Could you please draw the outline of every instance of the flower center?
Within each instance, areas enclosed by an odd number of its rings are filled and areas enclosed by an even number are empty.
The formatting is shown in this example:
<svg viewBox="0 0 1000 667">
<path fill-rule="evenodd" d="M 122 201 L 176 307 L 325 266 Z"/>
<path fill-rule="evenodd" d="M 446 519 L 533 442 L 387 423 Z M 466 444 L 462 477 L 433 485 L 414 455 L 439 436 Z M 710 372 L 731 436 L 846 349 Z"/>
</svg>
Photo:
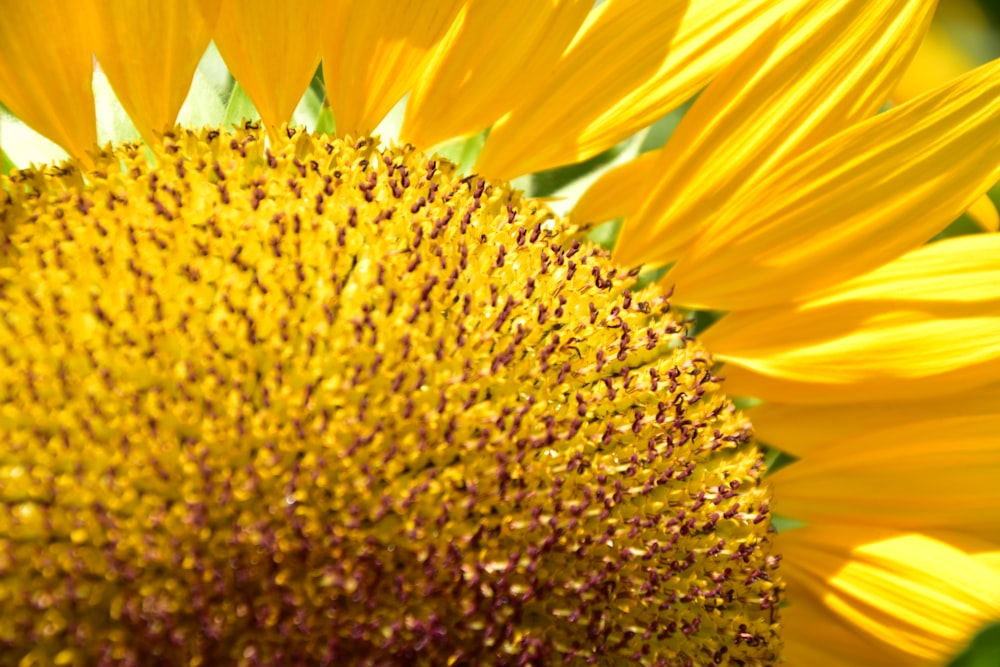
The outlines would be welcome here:
<svg viewBox="0 0 1000 667">
<path fill-rule="evenodd" d="M 617 659 L 664 665 L 761 665 L 776 662 L 777 558 L 769 555 L 768 493 L 748 424 L 722 393 L 712 362 L 656 287 L 631 292 L 635 276 L 616 269 L 602 250 L 581 242 L 541 204 L 406 147 L 381 150 L 373 139 L 345 140 L 291 133 L 281 148 L 267 148 L 260 132 L 252 127 L 236 132 L 175 130 L 154 153 L 128 144 L 102 156 L 86 179 L 72 169 L 18 172 L 0 190 L 0 430 L 5 449 L 0 464 L 0 642 L 45 663 L 60 656 L 90 664 L 265 664 L 320 663 L 535 664 Z"/>
</svg>

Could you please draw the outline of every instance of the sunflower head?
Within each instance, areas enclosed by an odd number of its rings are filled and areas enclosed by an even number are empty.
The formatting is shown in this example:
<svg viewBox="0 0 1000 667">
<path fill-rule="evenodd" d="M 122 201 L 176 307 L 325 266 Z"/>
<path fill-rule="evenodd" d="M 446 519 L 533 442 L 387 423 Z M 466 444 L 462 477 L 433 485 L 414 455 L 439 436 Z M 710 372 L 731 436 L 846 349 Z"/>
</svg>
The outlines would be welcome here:
<svg viewBox="0 0 1000 667">
<path fill-rule="evenodd" d="M 5 235 L 0 272 L 0 606 L 0 644 L 34 664 L 289 664 L 299 662 L 540 664 L 629 658 L 647 665 L 772 664 L 777 653 L 775 557 L 769 555 L 768 498 L 748 424 L 722 393 L 711 360 L 656 288 L 631 292 L 635 277 L 614 267 L 601 249 L 580 242 L 543 205 L 404 146 L 382 149 L 374 138 L 339 139 L 288 132 L 288 141 L 268 146 L 255 126 L 234 133 L 177 129 L 154 150 L 127 144 L 102 153 L 85 179 L 74 167 L 19 172 L 4 182 L 0 215 Z"/>
</svg>

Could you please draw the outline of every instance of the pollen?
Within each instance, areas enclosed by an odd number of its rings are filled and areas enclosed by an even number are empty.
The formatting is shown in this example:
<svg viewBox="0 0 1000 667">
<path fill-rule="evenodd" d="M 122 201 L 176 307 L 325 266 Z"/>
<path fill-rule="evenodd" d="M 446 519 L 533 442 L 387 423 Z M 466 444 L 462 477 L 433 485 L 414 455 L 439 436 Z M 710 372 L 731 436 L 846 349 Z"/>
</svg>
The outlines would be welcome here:
<svg viewBox="0 0 1000 667">
<path fill-rule="evenodd" d="M 128 144 L 106 149 L 86 174 L 72 164 L 14 172 L 0 193 L 0 649 L 22 665 L 528 664 L 769 665 L 778 662 L 779 558 L 771 553 L 768 491 L 749 423 L 725 396 L 713 362 L 659 287 L 636 288 L 636 279 L 538 202 L 403 145 L 387 148 L 371 137 L 338 139 L 292 131 L 271 146 L 256 126 L 233 131 L 175 129 L 155 148 Z"/>
</svg>

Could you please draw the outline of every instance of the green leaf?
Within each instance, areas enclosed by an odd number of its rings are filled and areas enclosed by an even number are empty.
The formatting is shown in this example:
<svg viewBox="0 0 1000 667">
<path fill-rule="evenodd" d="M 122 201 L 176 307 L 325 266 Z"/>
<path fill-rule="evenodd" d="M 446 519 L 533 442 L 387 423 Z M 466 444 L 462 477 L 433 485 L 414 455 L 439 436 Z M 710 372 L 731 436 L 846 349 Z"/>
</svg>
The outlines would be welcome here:
<svg viewBox="0 0 1000 667">
<path fill-rule="evenodd" d="M 217 91 L 221 100 L 229 100 L 235 81 L 224 62 L 214 42 L 210 42 L 209 46 L 200 60 L 196 71 L 200 74 L 202 79 Z"/>
<path fill-rule="evenodd" d="M 250 98 L 237 82 L 234 88 L 225 111 L 224 120 L 224 125 L 235 125 L 242 126 L 245 120 L 255 121 L 260 119 L 260 115 Z"/>
<path fill-rule="evenodd" d="M 4 151 L 0 148 L 0 174 L 4 175 L 8 175 L 15 168 L 15 164 L 10 160 Z"/>
<path fill-rule="evenodd" d="M 331 110 L 326 103 L 326 94 L 322 66 L 318 66 L 313 78 L 293 117 L 294 121 L 305 126 L 310 132 L 333 135 L 336 131 L 336 124 Z"/>
<path fill-rule="evenodd" d="M 562 192 L 571 184 L 590 174 L 603 173 L 602 167 L 606 168 L 615 163 L 615 159 L 628 151 L 629 157 L 634 157 L 634 138 L 630 138 L 585 161 L 536 173 L 531 176 L 531 184 L 529 194 L 534 197 L 550 197 Z"/>
<path fill-rule="evenodd" d="M 302 98 L 294 111 L 291 124 L 305 127 L 309 132 L 313 132 L 317 126 L 318 121 L 324 107 L 323 102 L 324 98 L 322 92 L 311 85 L 306 90 Z"/>
<path fill-rule="evenodd" d="M 559 215 L 566 215 L 590 186 L 607 171 L 632 159 L 644 152 L 662 147 L 673 133 L 694 100 L 689 101 L 662 117 L 649 127 L 640 131 L 604 152 L 583 162 L 540 172 L 517 180 L 514 185 L 524 188 L 531 196 L 552 198 L 548 205 Z"/>
<path fill-rule="evenodd" d="M 624 219 L 618 219 L 616 220 L 601 224 L 592 229 L 587 235 L 588 240 L 609 250 L 613 249 L 618 237 Z"/>
<path fill-rule="evenodd" d="M 965 651 L 950 663 L 950 667 L 995 667 L 1000 664 L 1000 623 L 995 623 L 978 633 Z"/>
<path fill-rule="evenodd" d="M 462 138 L 449 141 L 440 145 L 434 149 L 433 153 L 442 157 L 458 165 L 461 173 L 468 173 L 475 163 L 485 143 L 489 130 L 484 131 Z"/>
<path fill-rule="evenodd" d="M 798 458 L 770 446 L 765 456 L 766 474 L 769 475 L 795 462 Z M 804 522 L 789 518 L 785 518 L 786 525 L 791 522 L 795 522 L 799 525 L 804 525 Z"/>
<path fill-rule="evenodd" d="M 334 117 L 331 110 L 328 106 L 324 105 L 322 108 L 316 121 L 315 130 L 316 133 L 332 135 L 336 134 L 336 125 Z"/>
<path fill-rule="evenodd" d="M 721 319 L 725 315 L 725 311 L 699 310 L 689 311 L 689 316 L 692 320 L 691 329 L 691 335 L 698 336 L 702 335 L 705 331 Z"/>
<path fill-rule="evenodd" d="M 651 125 L 645 133 L 639 151 L 641 153 L 661 148 L 665 145 L 696 98 L 695 97 L 667 114 Z"/>
<path fill-rule="evenodd" d="M 771 519 L 771 524 L 779 533 L 789 531 L 809 524 L 805 522 L 801 521 L 795 519 L 772 514 Z"/>
<path fill-rule="evenodd" d="M 92 86 L 95 100 L 95 107 L 97 118 L 97 131 L 99 145 L 108 142 L 116 143 L 141 140 L 139 133 L 126 112 L 117 98 L 108 80 L 101 70 L 95 69 Z"/>
<path fill-rule="evenodd" d="M 194 75 L 189 93 L 178 115 L 178 124 L 188 127 L 218 126 L 223 124 L 226 114 L 226 108 L 223 102 L 225 91 L 214 82 L 213 78 L 205 73 L 199 68 Z"/>
<path fill-rule="evenodd" d="M 407 102 L 407 97 L 405 96 L 396 103 L 379 123 L 372 134 L 378 136 L 383 145 L 388 145 L 394 142 L 398 141 L 403 123 Z"/>
</svg>

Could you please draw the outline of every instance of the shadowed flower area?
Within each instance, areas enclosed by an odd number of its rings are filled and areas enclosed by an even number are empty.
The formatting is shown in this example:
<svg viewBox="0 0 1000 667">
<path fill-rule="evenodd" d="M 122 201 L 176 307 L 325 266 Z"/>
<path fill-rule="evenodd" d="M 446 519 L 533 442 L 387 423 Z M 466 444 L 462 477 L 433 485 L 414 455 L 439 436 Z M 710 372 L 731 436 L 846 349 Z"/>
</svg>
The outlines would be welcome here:
<svg viewBox="0 0 1000 667">
<path fill-rule="evenodd" d="M 931 22 L 934 1 L 693 0 L 350 2 L 50 0 L 6 5 L 0 27 L 0 103 L 69 153 L 64 163 L 11 170 L 0 179 L 0 646 L 19 665 L 572 664 L 872 666 L 944 665 L 1000 614 L 998 388 L 1000 384 L 1000 237 L 985 234 L 927 242 L 966 210 L 983 212 L 983 195 L 1000 177 L 1000 63 L 988 63 L 885 110 Z M 210 42 L 238 84 L 228 103 L 258 116 L 233 127 L 175 125 L 200 95 L 188 92 Z M 509 184 L 515 177 L 592 160 L 602 166 L 574 202 L 533 199 Z M 99 145 L 94 92 L 105 80 L 144 141 Z M 689 101 L 667 144 L 639 153 L 630 137 Z M 289 124 L 306 89 L 325 95 L 309 130 Z M 610 252 L 587 239 L 595 225 L 618 218 L 622 230 Z M 396 106 L 400 141 L 380 139 L 376 128 Z"/>
</svg>

